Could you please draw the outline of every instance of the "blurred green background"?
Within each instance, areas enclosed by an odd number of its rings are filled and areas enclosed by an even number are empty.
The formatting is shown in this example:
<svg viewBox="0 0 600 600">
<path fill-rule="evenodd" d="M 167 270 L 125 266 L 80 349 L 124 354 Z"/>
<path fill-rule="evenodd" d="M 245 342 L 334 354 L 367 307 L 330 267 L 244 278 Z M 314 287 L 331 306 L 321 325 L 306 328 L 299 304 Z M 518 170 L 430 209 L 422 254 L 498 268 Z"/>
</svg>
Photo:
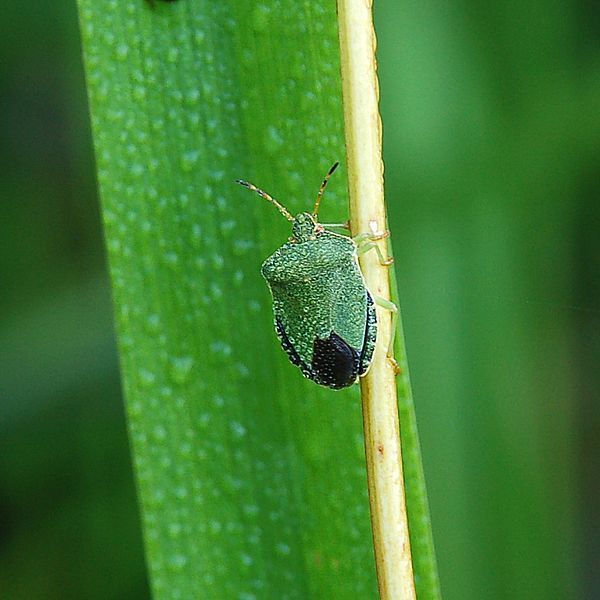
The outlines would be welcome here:
<svg viewBox="0 0 600 600">
<path fill-rule="evenodd" d="M 427 3 L 376 1 L 387 192 L 401 298 L 444 598 L 591 598 L 600 596 L 599 408 L 600 310 L 600 14 L 594 2 Z M 148 598 L 148 594 L 120 389 L 77 26 L 74 0 L 40 0 L 35 3 L 4 2 L 2 12 L 0 100 L 3 217 L 0 221 L 1 306 L 0 337 L 0 597 L 5 598 Z"/>
</svg>

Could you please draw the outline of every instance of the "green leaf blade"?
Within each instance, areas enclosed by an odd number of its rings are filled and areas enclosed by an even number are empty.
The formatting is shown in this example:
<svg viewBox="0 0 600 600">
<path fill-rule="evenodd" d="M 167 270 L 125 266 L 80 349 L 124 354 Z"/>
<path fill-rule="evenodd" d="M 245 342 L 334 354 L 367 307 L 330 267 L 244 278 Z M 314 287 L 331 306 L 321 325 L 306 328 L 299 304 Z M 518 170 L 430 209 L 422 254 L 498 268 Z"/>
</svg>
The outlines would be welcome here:
<svg viewBox="0 0 600 600">
<path fill-rule="evenodd" d="M 261 261 L 289 236 L 289 227 L 272 207 L 233 184 L 241 176 L 270 191 L 294 213 L 311 206 L 325 169 L 344 155 L 334 7 L 316 2 L 300 7 L 293 3 L 274 3 L 271 9 L 234 1 L 204 8 L 184 1 L 152 7 L 141 1 L 121 5 L 79 0 L 93 126 L 131 439 L 139 489 L 152 587 L 155 597 L 281 598 L 374 596 L 375 585 L 357 389 L 336 393 L 317 388 L 288 363 L 273 331 L 269 294 L 259 272 Z M 340 176 L 330 183 L 322 215 L 327 222 L 345 219 L 346 184 Z"/>
</svg>

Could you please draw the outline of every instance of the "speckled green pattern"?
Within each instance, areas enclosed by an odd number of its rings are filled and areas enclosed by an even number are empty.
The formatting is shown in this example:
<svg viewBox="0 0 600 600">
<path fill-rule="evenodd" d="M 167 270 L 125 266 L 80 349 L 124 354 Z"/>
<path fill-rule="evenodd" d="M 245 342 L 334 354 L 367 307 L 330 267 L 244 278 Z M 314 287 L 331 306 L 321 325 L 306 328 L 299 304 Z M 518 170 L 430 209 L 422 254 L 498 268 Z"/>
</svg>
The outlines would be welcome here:
<svg viewBox="0 0 600 600">
<path fill-rule="evenodd" d="M 372 342 L 376 335 L 376 324 L 369 312 L 369 297 L 357 259 L 357 246 L 351 238 L 320 229 L 313 231 L 314 224 L 307 212 L 297 216 L 293 226 L 294 238 L 277 250 L 263 263 L 262 272 L 271 289 L 276 328 L 284 346 L 292 358 L 294 352 L 299 358 L 301 371 L 308 377 L 322 383 L 313 367 L 315 340 L 325 340 L 335 333 L 356 352 L 354 371 L 358 374 L 366 369 L 372 353 Z M 302 220 L 308 221 L 306 230 Z M 369 345 L 364 353 L 366 341 Z"/>
<path fill-rule="evenodd" d="M 363 352 L 361 358 L 361 362 L 359 375 L 364 375 L 369 369 L 376 343 L 377 335 L 377 318 L 376 311 L 372 296 L 371 296 L 369 292 L 367 300 L 367 324 L 366 337 L 364 343 Z"/>
</svg>

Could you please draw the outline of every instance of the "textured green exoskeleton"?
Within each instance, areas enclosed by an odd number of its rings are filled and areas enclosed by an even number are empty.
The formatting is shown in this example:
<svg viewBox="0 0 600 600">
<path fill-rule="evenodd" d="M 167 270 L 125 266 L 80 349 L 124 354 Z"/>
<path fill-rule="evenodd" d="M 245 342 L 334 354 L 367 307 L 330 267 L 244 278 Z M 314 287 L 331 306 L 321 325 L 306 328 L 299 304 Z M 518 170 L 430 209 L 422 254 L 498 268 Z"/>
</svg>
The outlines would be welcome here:
<svg viewBox="0 0 600 600">
<path fill-rule="evenodd" d="M 376 343 L 377 321 L 373 299 L 367 288 L 358 264 L 357 245 L 353 239 L 326 230 L 317 218 L 319 204 L 328 180 L 339 163 L 335 163 L 323 181 L 312 213 L 300 213 L 294 218 L 280 203 L 252 184 L 239 180 L 240 184 L 254 191 L 274 204 L 286 218 L 292 222 L 292 238 L 263 262 L 262 273 L 272 293 L 276 332 L 292 363 L 298 366 L 304 375 L 321 385 L 338 390 L 351 385 L 368 370 Z"/>
</svg>

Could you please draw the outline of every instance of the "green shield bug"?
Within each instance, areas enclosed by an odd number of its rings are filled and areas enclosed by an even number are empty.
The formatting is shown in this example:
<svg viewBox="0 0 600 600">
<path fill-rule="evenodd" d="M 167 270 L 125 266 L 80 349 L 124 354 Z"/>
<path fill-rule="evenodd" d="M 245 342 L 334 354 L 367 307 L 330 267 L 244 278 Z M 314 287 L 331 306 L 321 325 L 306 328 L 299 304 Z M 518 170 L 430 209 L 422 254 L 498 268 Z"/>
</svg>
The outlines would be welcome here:
<svg viewBox="0 0 600 600">
<path fill-rule="evenodd" d="M 321 385 L 335 389 L 342 389 L 355 383 L 369 368 L 375 347 L 377 332 L 377 320 L 373 297 L 366 287 L 358 262 L 359 247 L 354 239 L 326 230 L 337 225 L 325 225 L 318 222 L 318 210 L 327 182 L 339 164 L 335 162 L 320 186 L 312 213 L 302 212 L 295 217 L 275 199 L 249 182 L 237 180 L 239 184 L 255 192 L 276 206 L 283 216 L 292 222 L 292 237 L 263 262 L 261 271 L 271 291 L 276 332 L 292 363 L 298 366 L 306 377 Z M 388 236 L 387 232 L 383 234 L 364 234 L 356 238 L 358 242 L 366 241 L 364 250 L 375 248 L 382 259 L 378 247 L 371 241 Z"/>
</svg>

